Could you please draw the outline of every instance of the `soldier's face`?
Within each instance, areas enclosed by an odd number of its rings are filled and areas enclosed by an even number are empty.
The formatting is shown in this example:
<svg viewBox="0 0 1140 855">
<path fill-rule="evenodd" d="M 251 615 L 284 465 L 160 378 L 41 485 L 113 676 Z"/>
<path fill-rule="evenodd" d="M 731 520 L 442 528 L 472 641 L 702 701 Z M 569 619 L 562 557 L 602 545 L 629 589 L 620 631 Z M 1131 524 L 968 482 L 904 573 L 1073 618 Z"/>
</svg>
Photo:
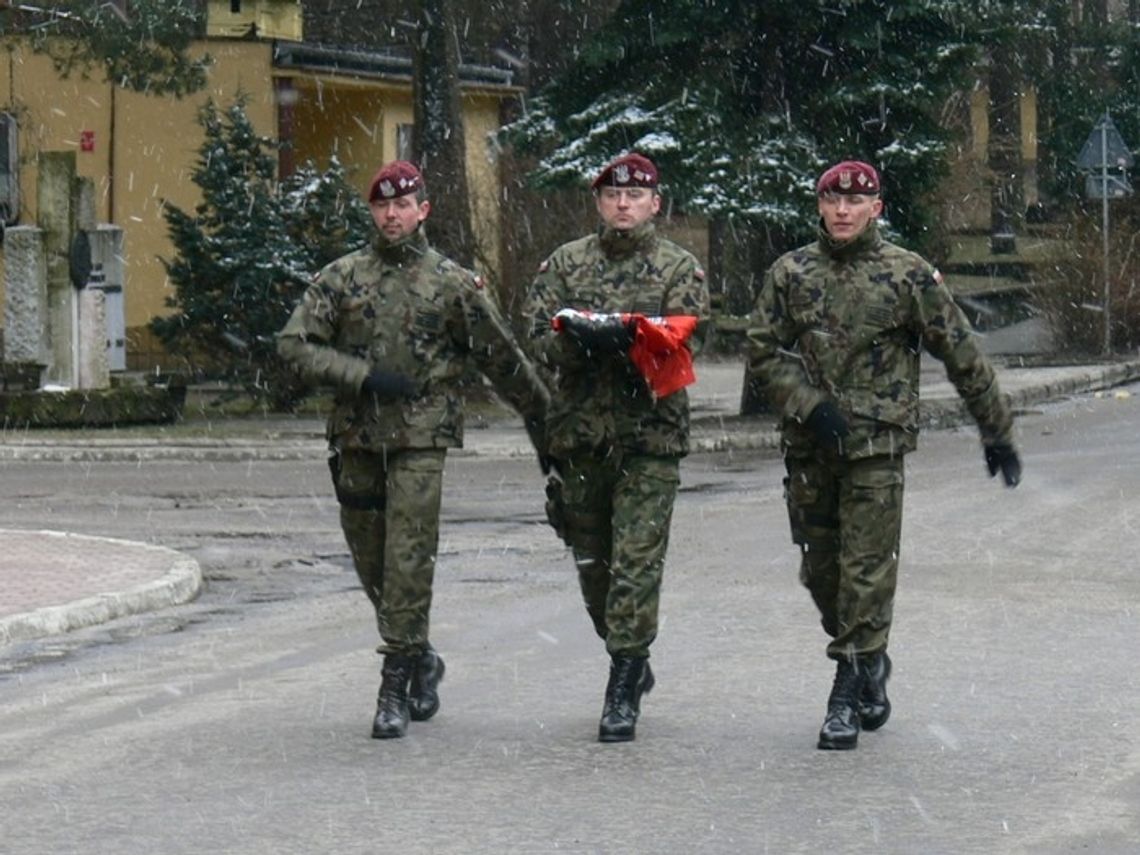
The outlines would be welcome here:
<svg viewBox="0 0 1140 855">
<path fill-rule="evenodd" d="M 878 217 L 882 209 L 881 199 L 876 195 L 821 193 L 818 198 L 819 212 L 829 236 L 838 240 L 848 240 L 860 234 L 872 220 Z"/>
<path fill-rule="evenodd" d="M 660 196 L 652 189 L 640 187 L 601 187 L 596 194 L 596 206 L 602 220 L 608 227 L 619 230 L 630 230 L 654 217 L 660 208 Z"/>
<path fill-rule="evenodd" d="M 371 215 L 378 230 L 390 240 L 397 240 L 412 233 L 427 216 L 430 210 L 430 203 L 426 200 L 419 202 L 413 193 L 389 199 L 379 198 L 370 203 Z"/>
</svg>

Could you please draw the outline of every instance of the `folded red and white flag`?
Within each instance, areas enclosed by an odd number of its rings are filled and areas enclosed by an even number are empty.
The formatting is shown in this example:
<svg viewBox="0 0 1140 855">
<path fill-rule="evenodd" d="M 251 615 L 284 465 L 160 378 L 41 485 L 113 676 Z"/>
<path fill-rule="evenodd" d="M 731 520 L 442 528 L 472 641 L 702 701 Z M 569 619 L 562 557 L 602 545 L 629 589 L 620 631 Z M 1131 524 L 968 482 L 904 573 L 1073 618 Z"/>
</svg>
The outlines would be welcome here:
<svg viewBox="0 0 1140 855">
<path fill-rule="evenodd" d="M 644 378 L 655 397 L 665 397 L 695 382 L 692 355 L 687 343 L 698 323 L 698 317 L 689 315 L 649 316 L 635 313 L 605 314 L 563 308 L 552 319 L 552 328 L 559 332 L 562 328 L 561 318 L 572 314 L 599 321 L 620 318 L 623 323 L 633 324 L 633 342 L 629 350 L 629 358 Z"/>
</svg>

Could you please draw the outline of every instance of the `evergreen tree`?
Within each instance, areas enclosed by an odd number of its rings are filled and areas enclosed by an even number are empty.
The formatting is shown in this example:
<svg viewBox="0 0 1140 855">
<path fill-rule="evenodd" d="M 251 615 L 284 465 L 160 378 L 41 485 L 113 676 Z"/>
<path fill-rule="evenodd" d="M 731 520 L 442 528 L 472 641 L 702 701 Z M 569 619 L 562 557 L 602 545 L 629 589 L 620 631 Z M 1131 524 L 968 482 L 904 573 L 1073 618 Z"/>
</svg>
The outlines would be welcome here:
<svg viewBox="0 0 1140 855">
<path fill-rule="evenodd" d="M 933 220 L 922 200 L 945 168 L 946 133 L 939 125 L 939 111 L 948 95 L 958 87 L 977 56 L 961 3 L 923 0 L 775 0 L 759 4 L 742 0 L 625 0 L 608 24 L 582 49 L 577 65 L 534 100 L 527 115 L 506 129 L 504 137 L 523 150 L 547 151 L 533 178 L 546 185 L 582 182 L 617 152 L 637 148 L 658 161 L 668 182 L 667 192 L 690 211 L 711 216 L 742 217 L 777 228 L 799 240 L 815 232 L 813 181 L 825 164 L 844 158 L 867 159 L 883 169 L 890 224 L 920 247 Z"/>
<path fill-rule="evenodd" d="M 200 90 L 206 83 L 206 70 L 212 61 L 209 56 L 193 57 L 187 52 L 193 41 L 205 32 L 204 4 L 187 0 L 132 0 L 129 4 L 91 0 L 55 0 L 36 4 L 0 4 L 0 36 L 12 33 L 30 35 L 33 48 L 48 54 L 59 72 L 65 77 L 76 71 L 85 75 L 93 68 L 102 67 L 106 79 L 114 85 L 150 94 L 181 96 Z"/>
<path fill-rule="evenodd" d="M 366 240 L 372 223 L 366 207 L 347 185 L 339 162 L 322 174 L 308 163 L 282 187 L 276 182 L 272 140 L 256 135 L 240 98 L 223 114 L 210 100 L 198 114 L 205 135 L 192 176 L 203 197 L 192 215 L 173 205 L 164 210 L 176 256 L 163 262 L 175 294 L 166 301 L 175 312 L 151 321 L 152 329 L 172 353 L 182 356 L 195 372 L 216 376 L 244 387 L 251 395 L 279 409 L 290 409 L 304 393 L 295 373 L 276 356 L 274 335 L 284 324 L 314 270 Z"/>
<path fill-rule="evenodd" d="M 1046 23 L 1035 36 L 1044 55 L 1034 74 L 1041 117 L 1039 135 L 1042 151 L 1042 186 L 1061 207 L 1068 208 L 1083 202 L 1084 182 L 1076 163 L 1077 155 L 1099 118 L 1107 111 L 1111 114 L 1124 139 L 1134 147 L 1140 147 L 1140 94 L 1135 83 L 1140 77 L 1140 25 L 1120 20 L 1110 21 L 1085 11 L 1075 16 L 1070 0 L 1044 0 Z"/>
<path fill-rule="evenodd" d="M 281 189 L 285 228 L 290 240 L 304 253 L 304 266 L 307 270 L 316 271 L 347 252 L 364 244 L 375 231 L 368 206 L 349 182 L 344 167 L 334 154 L 327 169 L 321 171 L 311 161 L 303 164 L 291 175 L 283 180 Z"/>
</svg>

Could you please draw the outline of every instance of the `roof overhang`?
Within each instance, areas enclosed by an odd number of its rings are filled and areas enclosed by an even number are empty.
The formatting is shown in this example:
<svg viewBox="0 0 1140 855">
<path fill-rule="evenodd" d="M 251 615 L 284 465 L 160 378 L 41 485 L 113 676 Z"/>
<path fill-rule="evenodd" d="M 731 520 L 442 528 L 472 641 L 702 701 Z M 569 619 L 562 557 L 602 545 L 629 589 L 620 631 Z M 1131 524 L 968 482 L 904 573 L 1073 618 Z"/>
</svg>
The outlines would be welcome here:
<svg viewBox="0 0 1140 855">
<path fill-rule="evenodd" d="M 279 42 L 274 45 L 273 60 L 274 68 L 279 71 L 290 70 L 304 73 L 371 80 L 410 86 L 413 78 L 413 61 L 409 56 L 397 51 L 365 51 L 305 43 Z M 459 66 L 459 81 L 462 89 L 472 89 L 505 96 L 520 93 L 523 88 L 513 83 L 514 72 L 508 69 L 465 63 Z"/>
</svg>

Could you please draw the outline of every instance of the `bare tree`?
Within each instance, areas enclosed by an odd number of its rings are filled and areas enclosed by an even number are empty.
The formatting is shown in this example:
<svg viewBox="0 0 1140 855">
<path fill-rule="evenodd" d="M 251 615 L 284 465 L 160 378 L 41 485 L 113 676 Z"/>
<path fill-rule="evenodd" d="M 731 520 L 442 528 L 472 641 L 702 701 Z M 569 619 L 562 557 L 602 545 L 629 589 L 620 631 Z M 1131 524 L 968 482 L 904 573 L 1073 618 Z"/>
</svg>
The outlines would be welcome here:
<svg viewBox="0 0 1140 855">
<path fill-rule="evenodd" d="M 460 99 L 458 34 L 455 27 L 451 0 L 418 0 L 413 66 L 414 114 L 413 149 L 430 191 L 434 211 L 430 228 L 432 242 L 444 254 L 467 267 L 473 266 L 475 255 L 465 158 L 466 151 Z"/>
</svg>

